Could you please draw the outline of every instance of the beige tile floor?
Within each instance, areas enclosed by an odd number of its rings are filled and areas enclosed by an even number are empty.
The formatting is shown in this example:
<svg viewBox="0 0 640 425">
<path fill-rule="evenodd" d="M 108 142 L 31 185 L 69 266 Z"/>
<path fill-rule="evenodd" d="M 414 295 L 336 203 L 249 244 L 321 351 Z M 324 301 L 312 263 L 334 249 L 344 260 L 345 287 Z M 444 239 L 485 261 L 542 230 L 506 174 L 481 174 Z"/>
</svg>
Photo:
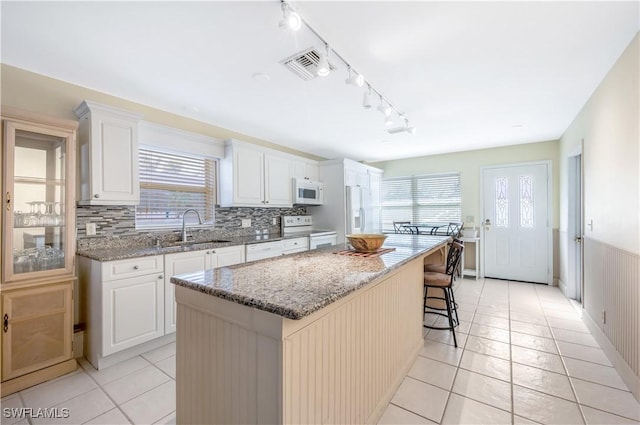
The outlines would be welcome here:
<svg viewBox="0 0 640 425">
<path fill-rule="evenodd" d="M 380 420 L 379 424 L 626 424 L 640 423 L 640 406 L 610 363 L 572 305 L 556 287 L 487 279 L 478 281 L 465 279 L 456 284 L 455 294 L 459 307 L 460 325 L 457 329 L 458 348 L 454 347 L 450 331 L 425 329 L 425 340 L 423 349 Z M 424 323 L 433 323 L 436 318 L 428 315 Z"/>
<path fill-rule="evenodd" d="M 461 323 L 457 330 L 458 348 L 454 348 L 450 331 L 426 331 L 424 347 L 381 418 L 379 424 L 631 424 L 640 422 L 640 407 L 585 326 L 572 306 L 555 287 L 493 280 L 465 280 L 456 285 L 456 298 L 459 304 Z M 175 344 L 170 344 L 97 372 L 85 359 L 80 361 L 81 367 L 76 372 L 22 391 L 2 399 L 2 424 L 175 424 Z M 4 417 L 4 408 L 68 408 L 69 417 L 58 419 Z"/>
</svg>

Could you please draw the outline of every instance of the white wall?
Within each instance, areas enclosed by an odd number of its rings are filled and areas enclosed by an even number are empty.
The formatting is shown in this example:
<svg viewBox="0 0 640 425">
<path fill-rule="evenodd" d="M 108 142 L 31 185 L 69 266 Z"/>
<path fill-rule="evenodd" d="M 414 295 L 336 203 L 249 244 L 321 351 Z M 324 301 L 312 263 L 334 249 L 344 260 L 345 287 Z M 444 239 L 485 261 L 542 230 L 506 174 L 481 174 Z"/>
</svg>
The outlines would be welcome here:
<svg viewBox="0 0 640 425">
<path fill-rule="evenodd" d="M 560 143 L 560 237 L 561 279 L 568 279 L 567 288 L 574 285 L 573 274 L 570 269 L 573 229 L 569 229 L 569 156 L 581 149 L 583 161 L 583 194 L 584 212 L 583 317 L 594 335 L 635 396 L 640 400 L 640 266 L 640 36 L 637 34 L 561 138 Z M 593 227 L 587 226 L 592 221 Z"/>
<path fill-rule="evenodd" d="M 560 232 L 567 232 L 568 211 L 567 198 L 568 191 L 567 182 L 568 155 L 580 147 L 580 143 L 584 139 L 583 158 L 584 180 L 584 209 L 586 223 L 593 220 L 593 230 L 587 227 L 585 235 L 636 254 L 640 253 L 640 180 L 639 85 L 639 42 L 637 35 L 569 127 L 560 141 L 560 200 Z"/>
</svg>

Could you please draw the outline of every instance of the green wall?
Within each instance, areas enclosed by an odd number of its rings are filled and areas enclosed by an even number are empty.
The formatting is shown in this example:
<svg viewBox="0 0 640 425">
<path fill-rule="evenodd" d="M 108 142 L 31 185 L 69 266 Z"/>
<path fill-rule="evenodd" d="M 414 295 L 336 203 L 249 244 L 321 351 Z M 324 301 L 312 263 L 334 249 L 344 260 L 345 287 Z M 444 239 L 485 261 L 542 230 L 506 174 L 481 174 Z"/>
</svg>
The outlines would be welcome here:
<svg viewBox="0 0 640 425">
<path fill-rule="evenodd" d="M 480 212 L 480 173 L 481 167 L 494 165 L 520 163 L 544 160 L 550 160 L 552 164 L 552 196 L 553 228 L 557 228 L 559 220 L 559 161 L 559 141 L 553 141 L 542 142 L 461 152 L 379 162 L 368 164 L 384 170 L 384 177 L 391 177 L 450 172 L 459 172 L 461 181 L 462 209 L 462 219 L 465 223 L 465 227 L 478 226 L 482 218 Z M 473 222 L 467 219 L 470 215 L 474 218 Z"/>
</svg>

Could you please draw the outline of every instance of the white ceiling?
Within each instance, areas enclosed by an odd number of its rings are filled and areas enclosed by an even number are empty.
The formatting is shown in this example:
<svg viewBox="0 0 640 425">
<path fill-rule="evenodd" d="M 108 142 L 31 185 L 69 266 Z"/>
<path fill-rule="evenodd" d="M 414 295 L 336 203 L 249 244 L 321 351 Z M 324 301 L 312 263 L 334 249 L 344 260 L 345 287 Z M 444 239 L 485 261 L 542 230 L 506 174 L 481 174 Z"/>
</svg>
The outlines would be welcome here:
<svg viewBox="0 0 640 425">
<path fill-rule="evenodd" d="M 347 157 L 357 160 L 381 160 L 559 139 L 640 27 L 639 2 L 460 2 L 304 1 L 291 4 L 330 45 L 409 118 L 417 133 L 389 135 L 378 110 L 362 108 L 363 89 L 344 84 L 348 69 L 335 57 L 329 60 L 338 68 L 328 77 L 305 82 L 278 62 L 312 45 L 321 50 L 323 44 L 305 28 L 295 34 L 278 28 L 282 16 L 279 1 L 234 2 L 2 2 L 2 62 L 326 158 Z M 253 78 L 255 72 L 269 75 L 269 82 Z"/>
</svg>

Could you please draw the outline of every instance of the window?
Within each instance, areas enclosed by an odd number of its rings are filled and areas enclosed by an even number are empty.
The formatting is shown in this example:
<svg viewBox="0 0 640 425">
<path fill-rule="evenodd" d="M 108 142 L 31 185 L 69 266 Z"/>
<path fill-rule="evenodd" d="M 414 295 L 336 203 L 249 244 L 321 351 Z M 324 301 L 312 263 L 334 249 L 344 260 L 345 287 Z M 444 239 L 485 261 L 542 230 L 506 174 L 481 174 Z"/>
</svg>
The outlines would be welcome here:
<svg viewBox="0 0 640 425">
<path fill-rule="evenodd" d="M 393 232 L 393 221 L 410 221 L 414 223 L 424 222 L 429 223 L 461 222 L 461 204 L 460 177 L 459 173 L 450 173 L 448 174 L 425 175 L 384 179 L 382 183 L 382 224 L 384 231 Z"/>
<path fill-rule="evenodd" d="M 216 161 L 210 158 L 169 153 L 142 146 L 139 150 L 140 184 L 140 204 L 136 209 L 136 228 L 178 227 L 182 225 L 182 213 L 187 209 L 191 208 L 197 210 L 204 221 L 214 221 Z M 193 214 L 188 214 L 187 223 L 197 223 L 197 217 Z"/>
</svg>

